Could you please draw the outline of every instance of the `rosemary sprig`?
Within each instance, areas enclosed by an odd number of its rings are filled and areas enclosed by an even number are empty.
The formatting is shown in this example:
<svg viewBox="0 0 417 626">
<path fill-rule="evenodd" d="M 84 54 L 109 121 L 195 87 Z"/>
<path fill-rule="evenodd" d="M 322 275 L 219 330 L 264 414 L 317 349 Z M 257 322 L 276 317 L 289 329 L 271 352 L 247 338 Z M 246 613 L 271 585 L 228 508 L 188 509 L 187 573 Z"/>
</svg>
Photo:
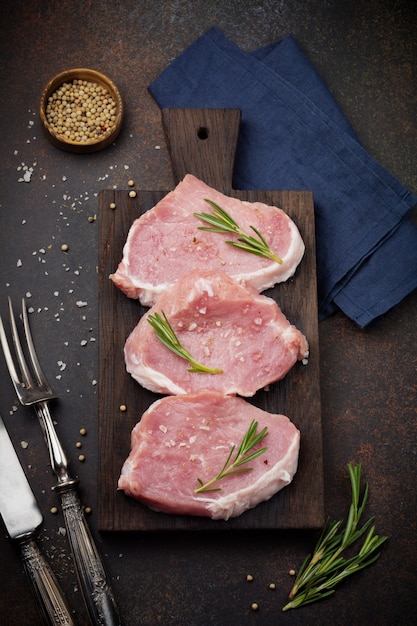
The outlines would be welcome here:
<svg viewBox="0 0 417 626">
<path fill-rule="evenodd" d="M 321 535 L 312 555 L 307 556 L 298 573 L 293 587 L 289 595 L 290 601 L 283 607 L 283 611 L 309 604 L 322 599 L 334 593 L 336 585 L 348 576 L 357 572 L 376 561 L 381 554 L 376 552 L 388 537 L 376 535 L 372 517 L 359 528 L 359 523 L 368 498 L 368 484 L 366 483 L 361 503 L 360 502 L 360 491 L 361 465 L 355 466 L 349 463 L 348 467 L 352 490 L 352 501 L 344 529 L 342 521 L 328 521 Z M 342 554 L 366 533 L 365 538 L 357 554 L 346 558 Z"/>
<path fill-rule="evenodd" d="M 206 223 L 210 224 L 210 226 L 202 226 L 198 229 L 222 234 L 233 233 L 238 235 L 238 239 L 233 241 L 227 240 L 225 243 L 241 249 L 250 253 L 274 260 L 279 264 L 283 263 L 282 259 L 273 252 L 270 248 L 262 234 L 252 225 L 249 227 L 253 230 L 257 237 L 245 233 L 228 213 L 213 201 L 206 199 L 204 200 L 213 207 L 213 213 L 194 213 L 194 216 Z"/>
<path fill-rule="evenodd" d="M 189 365 L 188 371 L 198 373 L 220 374 L 224 373 L 222 369 L 215 368 L 211 368 L 202 364 L 195 360 L 187 350 L 182 346 L 175 333 L 164 311 L 162 311 L 162 316 L 158 313 L 148 315 L 147 320 L 154 330 L 158 339 L 170 350 L 178 356 L 188 361 Z"/>
<path fill-rule="evenodd" d="M 199 478 L 197 480 L 200 486 L 193 491 L 197 493 L 220 491 L 221 487 L 211 487 L 214 483 L 228 476 L 252 471 L 252 467 L 241 467 L 264 453 L 268 449 L 265 447 L 257 450 L 251 453 L 251 450 L 264 439 L 268 434 L 267 427 L 265 427 L 257 434 L 258 421 L 252 420 L 250 425 L 242 440 L 238 450 L 232 461 L 232 456 L 235 450 L 236 446 L 232 445 L 231 449 L 223 466 L 219 473 L 213 478 L 205 483 Z"/>
</svg>

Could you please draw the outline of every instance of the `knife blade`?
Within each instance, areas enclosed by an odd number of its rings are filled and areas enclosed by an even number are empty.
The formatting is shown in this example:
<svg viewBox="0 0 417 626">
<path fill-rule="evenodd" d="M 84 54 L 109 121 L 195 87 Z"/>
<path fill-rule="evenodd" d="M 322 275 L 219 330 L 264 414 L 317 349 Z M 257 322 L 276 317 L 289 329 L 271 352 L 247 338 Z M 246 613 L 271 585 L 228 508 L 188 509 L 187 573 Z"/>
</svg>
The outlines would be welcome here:
<svg viewBox="0 0 417 626">
<path fill-rule="evenodd" d="M 30 581 L 38 603 L 41 614 L 46 624 L 57 626 L 74 626 L 74 622 L 62 590 L 49 564 L 41 552 L 36 540 L 43 518 L 37 502 L 27 479 L 1 416 L 0 417 L 0 514 L 3 519 L 9 537 L 20 544 L 25 569 Z"/>
</svg>

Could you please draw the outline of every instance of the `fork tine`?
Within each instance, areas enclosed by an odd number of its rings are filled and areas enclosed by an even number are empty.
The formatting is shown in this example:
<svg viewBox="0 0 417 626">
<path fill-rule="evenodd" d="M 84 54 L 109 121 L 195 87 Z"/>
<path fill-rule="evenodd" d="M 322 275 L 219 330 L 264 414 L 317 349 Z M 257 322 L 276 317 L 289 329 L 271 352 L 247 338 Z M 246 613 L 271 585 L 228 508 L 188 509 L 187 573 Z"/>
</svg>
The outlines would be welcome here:
<svg viewBox="0 0 417 626">
<path fill-rule="evenodd" d="M 24 298 L 22 298 L 22 309 L 24 329 L 28 348 L 28 352 L 31 360 L 36 379 L 39 385 L 44 387 L 51 391 L 51 388 L 45 375 L 44 374 L 38 359 L 36 351 L 34 345 L 31 332 L 29 323 L 27 310 L 26 303 Z"/>
<path fill-rule="evenodd" d="M 8 298 L 9 310 L 9 319 L 12 332 L 12 337 L 15 349 L 17 362 L 20 368 L 22 377 L 22 381 L 25 387 L 29 387 L 33 386 L 33 381 L 28 367 L 26 361 L 21 344 L 14 314 L 12 302 L 10 297 Z"/>
<path fill-rule="evenodd" d="M 2 320 L 0 316 L 0 335 L 1 343 L 6 362 L 7 367 L 11 377 L 13 384 L 18 395 L 20 398 L 20 388 L 21 386 L 20 379 L 17 373 L 12 355 L 9 346 L 9 345 Z"/>
</svg>

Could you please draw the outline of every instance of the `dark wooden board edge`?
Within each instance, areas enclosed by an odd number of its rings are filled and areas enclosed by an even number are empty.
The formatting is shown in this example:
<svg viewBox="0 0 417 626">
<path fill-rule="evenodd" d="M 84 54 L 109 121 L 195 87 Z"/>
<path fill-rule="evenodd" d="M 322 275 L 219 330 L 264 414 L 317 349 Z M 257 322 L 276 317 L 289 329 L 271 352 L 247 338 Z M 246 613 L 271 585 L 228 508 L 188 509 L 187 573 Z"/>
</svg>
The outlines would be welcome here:
<svg viewBox="0 0 417 626">
<path fill-rule="evenodd" d="M 306 245 L 306 252 L 294 278 L 264 293 L 274 297 L 291 322 L 303 331 L 309 340 L 310 354 L 308 365 L 297 363 L 285 378 L 271 386 L 269 391 L 260 391 L 250 401 L 268 411 L 287 414 L 301 431 L 301 447 L 298 471 L 291 485 L 277 494 L 268 502 L 263 503 L 236 518 L 226 521 L 219 521 L 189 516 L 179 516 L 156 513 L 116 489 L 121 467 L 130 450 L 130 432 L 144 411 L 158 396 L 142 388 L 126 373 L 123 358 L 123 348 L 126 337 L 134 327 L 145 309 L 121 293 L 108 278 L 120 262 L 127 233 L 134 219 L 157 203 L 167 192 L 139 191 L 136 198 L 130 198 L 127 191 L 104 190 L 99 193 L 99 373 L 98 396 L 99 429 L 98 526 L 100 531 L 146 531 L 252 529 L 312 529 L 322 527 L 324 520 L 324 501 L 322 435 L 320 388 L 314 217 L 312 192 L 305 191 L 234 191 L 230 194 L 243 200 L 260 201 L 279 206 L 286 211 L 299 227 Z M 126 404 L 127 412 L 119 411 L 122 404 Z M 117 209 L 109 208 L 113 201 Z"/>
</svg>

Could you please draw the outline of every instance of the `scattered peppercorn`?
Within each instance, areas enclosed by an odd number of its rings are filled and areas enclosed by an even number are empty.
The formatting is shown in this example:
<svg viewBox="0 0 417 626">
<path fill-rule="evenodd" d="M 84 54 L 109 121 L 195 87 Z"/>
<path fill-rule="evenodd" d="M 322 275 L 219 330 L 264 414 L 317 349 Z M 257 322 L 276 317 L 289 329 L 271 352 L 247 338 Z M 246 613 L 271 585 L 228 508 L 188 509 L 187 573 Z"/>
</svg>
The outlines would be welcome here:
<svg viewBox="0 0 417 626">
<path fill-rule="evenodd" d="M 110 208 L 114 210 L 116 208 L 116 204 L 113 202 L 109 204 Z"/>
<path fill-rule="evenodd" d="M 125 412 L 127 409 L 126 405 L 122 404 L 123 405 L 120 405 L 119 409 L 121 412 Z"/>
<path fill-rule="evenodd" d="M 76 442 L 75 446 L 78 448 L 81 448 L 82 446 L 81 442 L 77 441 L 79 442 Z"/>
<path fill-rule="evenodd" d="M 82 455 L 79 455 L 78 459 L 80 462 L 84 462 L 85 460 L 85 456 L 81 454 Z"/>
<path fill-rule="evenodd" d="M 113 98 L 106 88 L 88 80 L 75 79 L 70 83 L 64 83 L 49 97 L 45 112 L 47 121 L 53 132 L 67 140 L 84 143 L 95 140 L 110 132 L 114 126 L 116 118 L 116 104 Z"/>
<path fill-rule="evenodd" d="M 86 508 L 85 506 L 85 510 L 84 508 L 86 514 L 91 514 L 91 508 L 87 506 Z"/>
<path fill-rule="evenodd" d="M 133 198 L 136 197 L 137 194 L 136 191 L 132 190 L 130 191 L 129 192 L 129 197 Z"/>
<path fill-rule="evenodd" d="M 58 511 L 57 507 L 52 507 L 50 510 L 50 511 L 52 514 L 56 514 Z"/>
<path fill-rule="evenodd" d="M 63 252 L 67 252 L 69 249 L 69 248 L 68 244 L 63 244 L 61 245 L 61 249 Z"/>
<path fill-rule="evenodd" d="M 86 435 L 87 432 L 85 428 L 81 428 L 79 432 L 82 436 Z"/>
<path fill-rule="evenodd" d="M 253 611 L 257 611 L 259 609 L 259 605 L 255 602 L 251 604 L 251 608 Z"/>
<path fill-rule="evenodd" d="M 96 220 L 96 215 L 92 216 L 89 216 L 88 218 L 88 222 L 92 223 L 93 222 Z"/>
<path fill-rule="evenodd" d="M 269 585 L 269 589 L 274 590 L 276 589 L 276 584 L 274 583 L 270 583 Z"/>
<path fill-rule="evenodd" d="M 253 576 L 250 574 L 249 573 L 246 577 L 246 580 L 250 582 L 253 581 Z"/>
<path fill-rule="evenodd" d="M 132 180 L 129 180 L 128 182 L 128 186 L 133 187 L 135 184 L 136 183 Z"/>
<path fill-rule="evenodd" d="M 294 569 L 290 569 L 288 573 L 290 574 L 288 575 L 295 576 L 296 572 Z"/>
</svg>

